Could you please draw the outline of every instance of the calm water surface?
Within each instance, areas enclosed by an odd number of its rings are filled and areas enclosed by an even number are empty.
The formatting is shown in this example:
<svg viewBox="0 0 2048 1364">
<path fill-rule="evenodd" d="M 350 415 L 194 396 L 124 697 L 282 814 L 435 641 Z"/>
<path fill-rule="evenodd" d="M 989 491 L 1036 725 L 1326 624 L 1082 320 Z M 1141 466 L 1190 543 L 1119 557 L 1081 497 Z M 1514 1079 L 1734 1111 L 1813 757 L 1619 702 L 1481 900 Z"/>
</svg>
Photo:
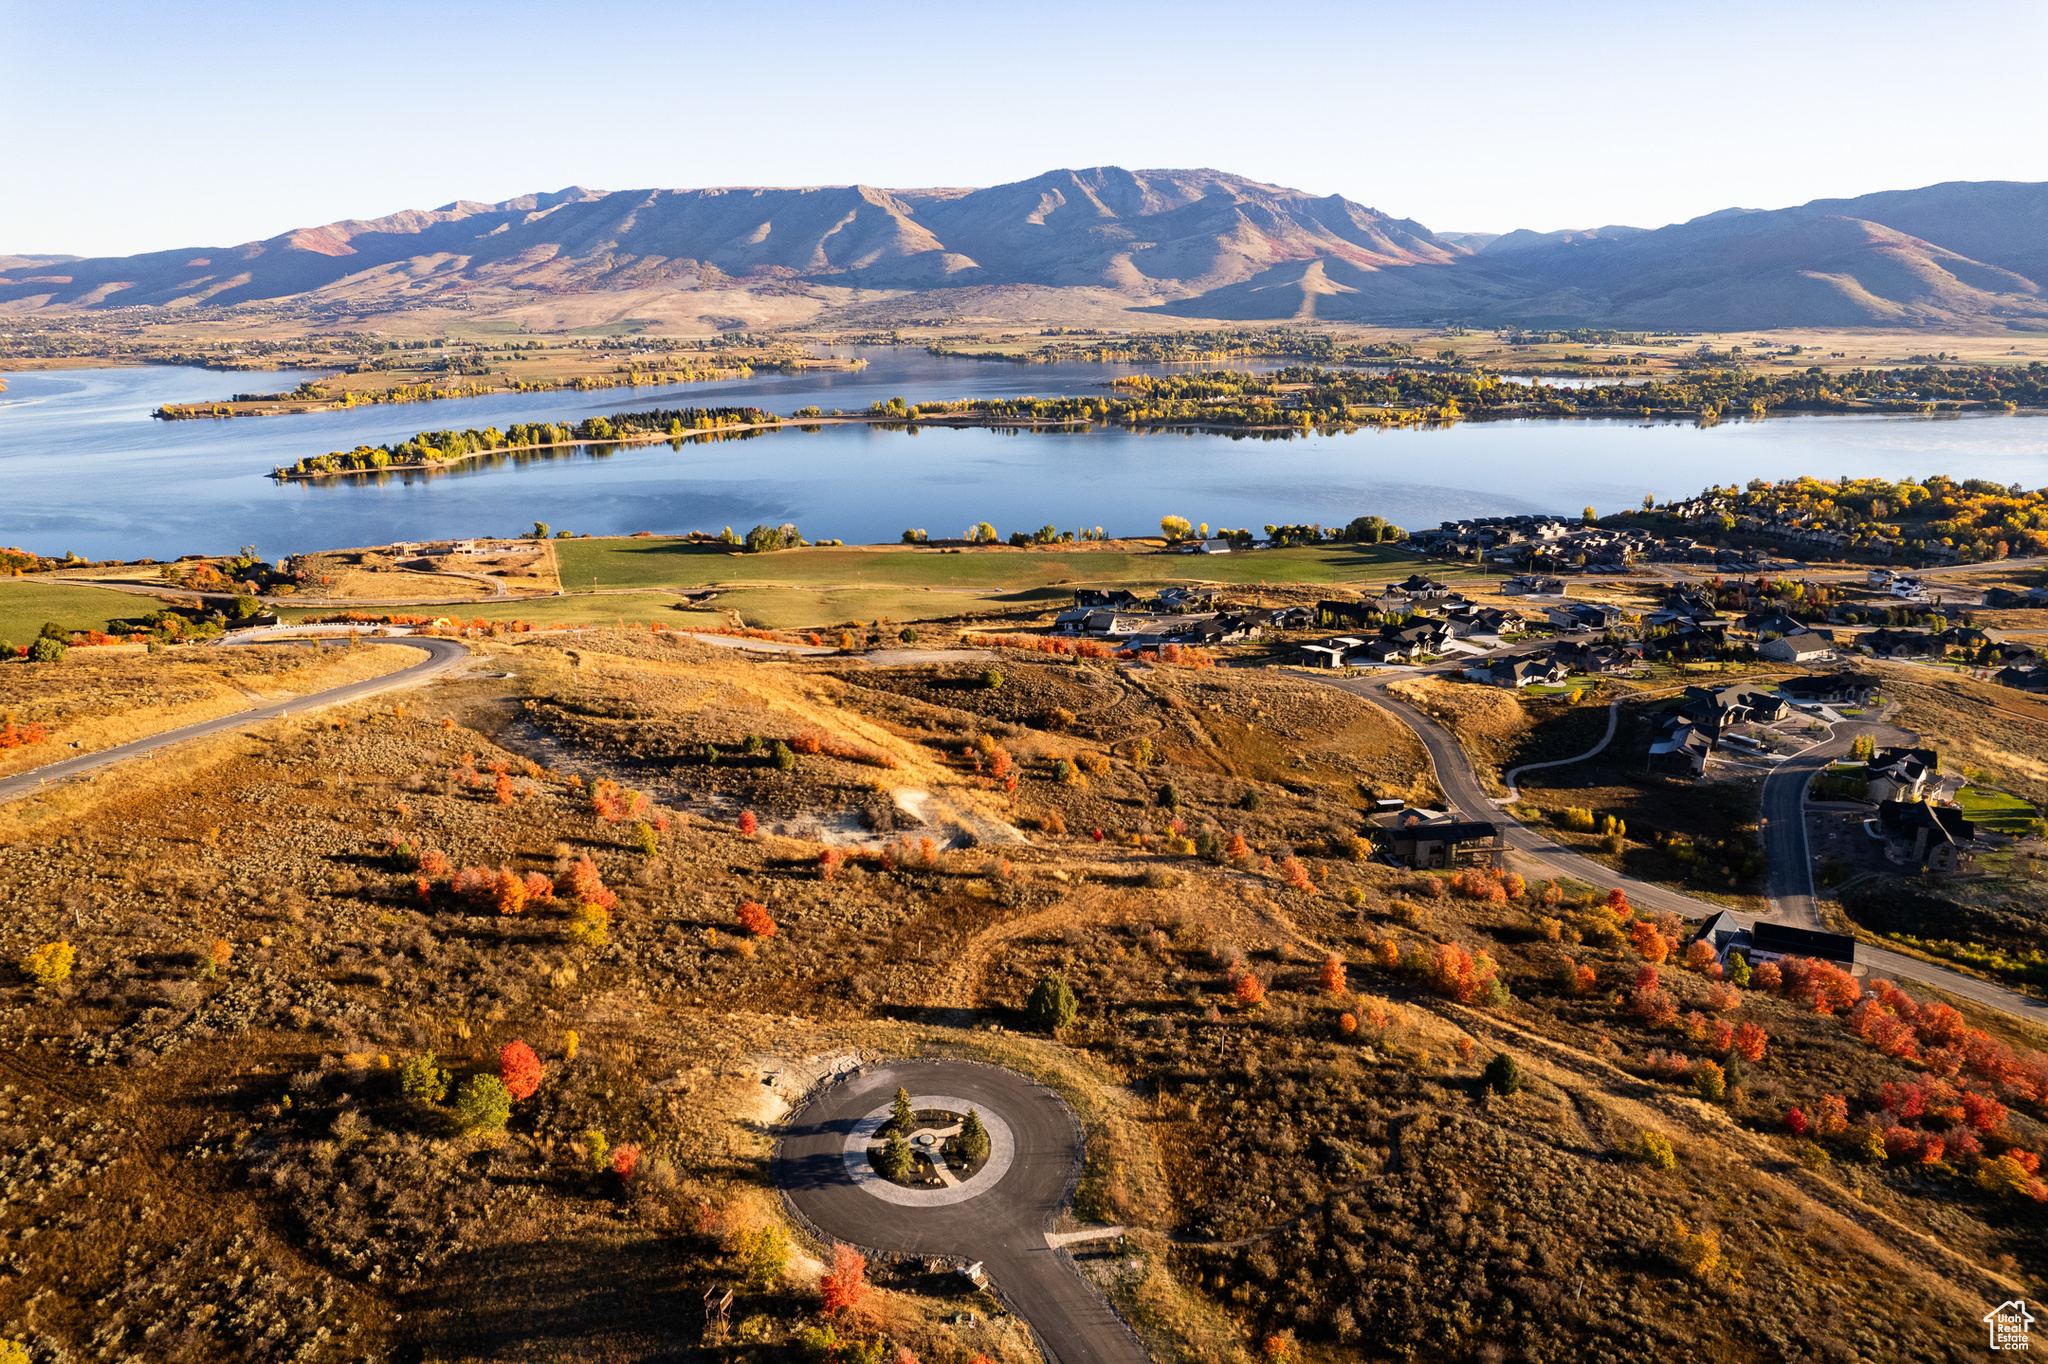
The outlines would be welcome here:
<svg viewBox="0 0 2048 1364">
<path fill-rule="evenodd" d="M 582 394 L 516 395 L 363 408 L 310 416 L 162 422 L 148 416 L 161 403 L 215 398 L 239 389 L 288 390 L 308 374 L 228 374 L 162 367 L 11 373 L 0 397 L 0 543 L 98 558 L 164 557 L 255 544 L 265 556 L 402 539 L 523 532 L 536 520 L 584 533 L 669 532 L 794 521 L 811 537 L 892 542 L 908 526 L 946 537 L 986 518 L 1004 534 L 1045 524 L 1143 533 L 1168 512 L 1217 525 L 1344 521 L 1371 512 L 1412 528 L 1475 513 L 1608 511 L 1754 477 L 1947 474 L 2039 486 L 2048 482 L 2048 419 L 2020 416 L 1923 418 L 1811 416 L 1697 425 L 1599 420 L 1524 420 L 1269 440 L 1210 435 L 830 427 L 734 440 L 516 456 L 443 474 L 354 482 L 275 484 L 267 473 L 306 454 L 397 440 L 422 429 L 567 419 L 661 405 L 757 405 L 786 415 L 803 406 L 860 410 L 878 398 L 956 398 L 1085 393 L 1134 367 L 1079 364 L 1027 366 L 942 359 L 907 349 L 872 348 L 868 369 Z"/>
</svg>

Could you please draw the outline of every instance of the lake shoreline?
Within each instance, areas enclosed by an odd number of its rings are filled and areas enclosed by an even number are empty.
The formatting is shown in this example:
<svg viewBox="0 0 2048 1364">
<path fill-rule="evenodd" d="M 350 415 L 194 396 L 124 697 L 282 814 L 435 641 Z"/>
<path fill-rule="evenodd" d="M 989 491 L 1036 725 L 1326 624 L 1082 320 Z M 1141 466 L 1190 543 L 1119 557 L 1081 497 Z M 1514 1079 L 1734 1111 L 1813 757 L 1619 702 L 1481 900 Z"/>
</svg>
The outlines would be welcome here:
<svg viewBox="0 0 2048 1364">
<path fill-rule="evenodd" d="M 889 428 L 1010 429 L 1068 430 L 1099 427 L 1138 433 L 1185 432 L 1218 435 L 1324 435 L 1367 428 L 1394 429 L 1519 420 L 1554 421 L 1688 421 L 1703 427 L 1720 425 L 1724 418 L 1676 408 L 1558 412 L 1527 404 L 1461 412 L 1449 420 L 1426 409 L 1388 409 L 1402 414 L 1398 419 L 1303 426 L 1289 422 L 1257 425 L 1187 422 L 1129 423 L 938 414 L 910 417 L 902 413 L 791 417 L 675 433 L 665 432 L 492 448 L 429 463 L 415 461 L 366 469 L 300 471 L 279 466 L 268 476 L 279 482 L 324 482 L 366 478 L 385 474 L 447 472 L 489 457 L 532 451 L 597 446 L 639 446 L 668 442 L 699 441 L 744 433 L 854 425 Z M 1960 408 L 1921 413 L 1847 409 L 1824 412 L 1780 409 L 1761 414 L 1741 413 L 1735 419 L 1745 421 L 1824 416 L 1856 416 L 1929 419 L 2031 414 Z"/>
</svg>

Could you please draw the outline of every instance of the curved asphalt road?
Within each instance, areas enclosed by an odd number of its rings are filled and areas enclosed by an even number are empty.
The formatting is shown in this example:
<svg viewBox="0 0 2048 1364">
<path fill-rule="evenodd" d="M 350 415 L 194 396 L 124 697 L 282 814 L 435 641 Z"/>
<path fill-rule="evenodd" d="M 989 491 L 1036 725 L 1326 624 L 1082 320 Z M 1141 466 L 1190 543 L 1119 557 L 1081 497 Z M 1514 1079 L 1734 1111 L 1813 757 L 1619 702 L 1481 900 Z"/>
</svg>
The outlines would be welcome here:
<svg viewBox="0 0 2048 1364">
<path fill-rule="evenodd" d="M 1698 921 L 1718 912 L 1723 907 L 1622 874 L 1559 844 L 1498 810 L 1456 738 L 1423 712 L 1384 691 L 1387 683 L 1424 675 L 1421 670 L 1405 670 L 1359 678 L 1318 678 L 1314 680 L 1366 697 L 1409 725 L 1427 748 L 1439 785 L 1452 805 L 1474 817 L 1485 815 L 1503 824 L 1506 845 L 1559 873 L 1602 889 L 1622 888 L 1633 905 Z M 1787 762 L 1794 775 L 1766 781 L 1764 792 L 1765 844 L 1771 894 L 1779 906 L 1778 918 L 1802 927 L 1824 927 L 1814 907 L 1803 803 L 1807 780 L 1830 757 L 1846 751 L 1854 735 L 1839 728 L 1833 738 Z M 2048 1003 L 1952 969 L 1860 942 L 1855 956 L 1872 974 L 1897 981 L 1914 981 L 2039 1024 L 2048 1025 Z"/>
<path fill-rule="evenodd" d="M 320 692 L 271 703 L 223 717 L 177 728 L 129 743 L 39 767 L 0 782 L 0 803 L 22 798 L 50 784 L 193 739 L 218 734 L 281 717 L 287 713 L 313 710 L 420 683 L 461 663 L 469 652 L 456 641 L 414 637 L 388 637 L 377 641 L 426 651 L 427 660 L 396 672 Z"/>
<path fill-rule="evenodd" d="M 983 1263 L 993 1289 L 1035 1332 L 1045 1356 L 1058 1364 L 1150 1364 L 1150 1356 L 1097 1290 L 1083 1279 L 1070 1257 L 1047 1239 L 1054 1218 L 1065 1205 L 1080 1174 L 1084 1135 L 1070 1110 L 1055 1093 L 1013 1072 L 983 1065 L 940 1061 L 909 1061 L 861 1071 L 827 1088 L 789 1118 L 773 1157 L 773 1176 L 785 1199 L 802 1220 L 826 1236 L 872 1251 L 955 1257 Z M 843 1153 L 847 1136 L 858 1119 L 890 1101 L 899 1085 L 912 1093 L 957 1095 L 1006 1120 L 1017 1143 L 1014 1163 L 990 1191 L 959 1203 L 933 1208 L 904 1207 L 882 1201 L 857 1187 L 846 1174 Z"/>
</svg>

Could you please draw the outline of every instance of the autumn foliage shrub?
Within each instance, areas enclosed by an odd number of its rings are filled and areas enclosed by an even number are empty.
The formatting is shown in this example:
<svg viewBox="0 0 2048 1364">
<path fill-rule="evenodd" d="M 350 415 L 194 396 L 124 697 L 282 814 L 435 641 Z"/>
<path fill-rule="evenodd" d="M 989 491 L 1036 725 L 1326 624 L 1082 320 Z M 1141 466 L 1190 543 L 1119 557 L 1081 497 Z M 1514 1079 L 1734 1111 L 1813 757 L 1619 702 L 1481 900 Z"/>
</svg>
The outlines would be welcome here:
<svg viewBox="0 0 2048 1364">
<path fill-rule="evenodd" d="M 523 1041 L 516 1040 L 505 1045 L 500 1052 L 500 1078 L 513 1101 L 528 1099 L 538 1090 L 543 1074 L 542 1064 L 530 1046 Z"/>
<path fill-rule="evenodd" d="M 629 819 L 640 819 L 651 806 L 650 798 L 642 792 L 624 789 L 611 780 L 600 778 L 593 782 L 589 792 L 593 811 L 606 822 L 615 823 Z"/>
<path fill-rule="evenodd" d="M 1266 991 L 1264 983 L 1251 971 L 1244 971 L 1237 975 L 1233 988 L 1233 993 L 1239 1005 L 1248 1008 L 1258 1005 L 1263 1001 Z"/>
<path fill-rule="evenodd" d="M 1753 1023 L 1745 1022 L 1733 1031 L 1733 1048 L 1743 1060 L 1753 1063 L 1763 1061 L 1769 1037 L 1764 1029 Z"/>
<path fill-rule="evenodd" d="M 1304 865 L 1297 859 L 1291 856 L 1282 863 L 1280 870 L 1285 884 L 1291 889 L 1311 894 L 1315 893 L 1315 888 Z"/>
<path fill-rule="evenodd" d="M 33 722 L 19 728 L 11 717 L 0 723 L 0 751 L 26 745 L 38 745 L 48 742 L 48 734 L 44 725 L 39 722 Z"/>
<path fill-rule="evenodd" d="M 1465 1003 L 1496 1005 L 1506 1002 L 1507 994 L 1498 979 L 1498 967 L 1484 952 L 1474 955 L 1456 943 L 1442 943 L 1430 953 L 1424 966 L 1425 983 L 1434 993 Z"/>
<path fill-rule="evenodd" d="M 457 873 L 451 882 L 451 889 L 479 904 L 490 906 L 502 915 L 517 915 L 525 909 L 529 896 L 525 877 L 506 868 L 469 867 Z"/>
<path fill-rule="evenodd" d="M 27 953 L 17 962 L 21 973 L 34 984 L 44 986 L 61 983 L 69 977 L 73 969 L 76 953 L 72 945 L 63 941 L 54 941 Z"/>
<path fill-rule="evenodd" d="M 572 864 L 557 880 L 556 889 L 566 898 L 580 904 L 595 906 L 608 912 L 617 907 L 616 894 L 605 887 L 600 871 L 590 857 L 585 855 Z"/>
<path fill-rule="evenodd" d="M 789 740 L 788 745 L 796 753 L 807 756 L 822 755 L 884 769 L 895 769 L 899 765 L 895 758 L 885 753 L 863 747 L 846 740 L 806 730 L 798 733 Z"/>
<path fill-rule="evenodd" d="M 823 1309 L 826 1313 L 851 1312 L 859 1308 L 867 1297 L 868 1286 L 865 1280 L 865 1259 L 856 1249 L 843 1243 L 835 1243 L 833 1250 L 833 1266 L 831 1271 L 821 1277 L 820 1284 L 823 1300 Z"/>
<path fill-rule="evenodd" d="M 1320 972 L 1320 983 L 1323 990 L 1330 995 L 1340 995 L 1346 992 L 1346 974 L 1344 961 L 1339 955 L 1333 952 L 1326 957 Z"/>
<path fill-rule="evenodd" d="M 765 906 L 757 902 L 747 901 L 741 905 L 737 916 L 740 928 L 757 938 L 770 938 L 776 935 L 777 926 L 769 914 Z"/>
</svg>

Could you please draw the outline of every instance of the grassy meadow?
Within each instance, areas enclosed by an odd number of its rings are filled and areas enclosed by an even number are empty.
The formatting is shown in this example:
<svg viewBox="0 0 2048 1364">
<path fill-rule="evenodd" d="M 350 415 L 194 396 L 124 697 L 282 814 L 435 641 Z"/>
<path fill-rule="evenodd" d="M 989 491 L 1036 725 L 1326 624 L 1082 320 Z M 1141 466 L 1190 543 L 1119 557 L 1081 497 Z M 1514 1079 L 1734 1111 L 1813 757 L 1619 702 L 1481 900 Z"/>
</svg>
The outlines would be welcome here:
<svg viewBox="0 0 2048 1364">
<path fill-rule="evenodd" d="M 148 597 L 115 591 L 42 582 L 29 579 L 0 580 L 0 640 L 26 645 L 48 622 L 54 622 L 67 631 L 106 630 L 112 620 L 137 618 L 158 610 L 158 604 Z"/>
<path fill-rule="evenodd" d="M 748 585 L 812 588 L 980 588 L 992 594 L 1015 594 L 1056 587 L 1063 598 L 1076 585 L 1139 587 L 1191 582 L 1252 586 L 1260 584 L 1359 584 L 1398 580 L 1420 570 L 1445 580 L 1467 581 L 1485 576 L 1480 570 L 1428 562 L 1388 546 L 1336 544 L 1204 556 L 1172 554 L 1144 542 L 1108 542 L 1100 549 L 1085 545 L 974 548 L 955 553 L 891 546 L 823 547 L 750 555 L 723 546 L 670 538 L 619 538 L 560 541 L 555 544 L 565 590 Z"/>
</svg>

